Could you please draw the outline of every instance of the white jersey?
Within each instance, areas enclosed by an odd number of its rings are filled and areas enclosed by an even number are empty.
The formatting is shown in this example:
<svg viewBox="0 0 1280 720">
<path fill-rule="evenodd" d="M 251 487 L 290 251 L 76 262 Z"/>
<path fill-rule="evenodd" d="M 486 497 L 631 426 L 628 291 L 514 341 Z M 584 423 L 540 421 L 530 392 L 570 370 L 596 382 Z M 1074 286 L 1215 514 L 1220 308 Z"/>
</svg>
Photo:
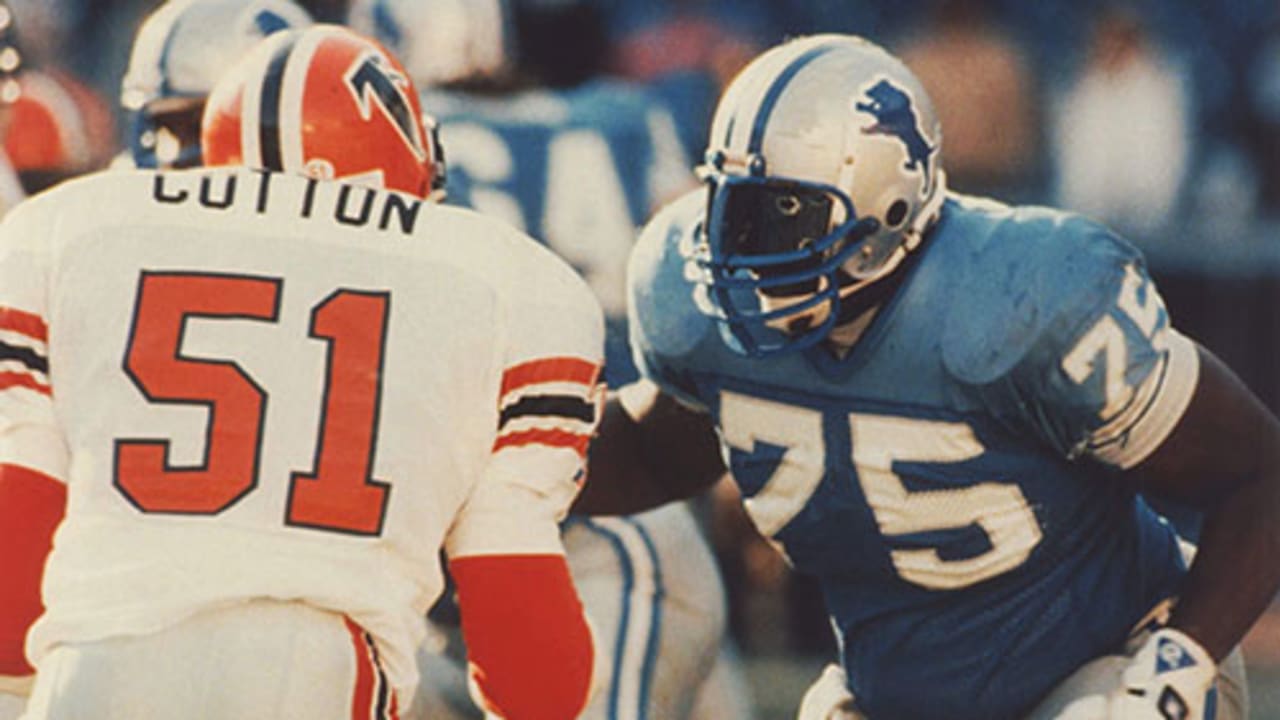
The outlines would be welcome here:
<svg viewBox="0 0 1280 720">
<path fill-rule="evenodd" d="M 174 172 L 130 171 L 75 180 L 16 209 L 0 230 L 0 462 L 25 465 L 66 481 L 69 504 L 46 569 L 43 592 L 47 610 L 28 636 L 27 654 L 35 664 L 55 645 L 158 631 L 205 609 L 257 597 L 302 601 L 345 614 L 375 636 L 400 697 L 410 697 L 416 676 L 413 651 L 424 635 L 424 612 L 443 587 L 438 555 L 562 553 L 556 524 L 575 495 L 602 394 L 597 383 L 604 333 L 598 303 L 570 268 L 530 238 L 470 211 L 428 204 L 404 195 L 241 168 Z"/>
</svg>

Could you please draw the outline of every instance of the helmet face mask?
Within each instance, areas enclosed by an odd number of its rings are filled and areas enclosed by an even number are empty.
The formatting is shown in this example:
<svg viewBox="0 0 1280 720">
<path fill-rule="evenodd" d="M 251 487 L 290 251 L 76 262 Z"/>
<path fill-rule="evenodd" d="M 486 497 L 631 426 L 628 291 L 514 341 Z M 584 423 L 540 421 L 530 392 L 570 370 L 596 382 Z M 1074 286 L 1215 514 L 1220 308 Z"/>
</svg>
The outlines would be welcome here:
<svg viewBox="0 0 1280 720">
<path fill-rule="evenodd" d="M 707 297 L 713 307 L 713 314 L 725 323 L 735 347 L 750 355 L 766 355 L 782 349 L 798 349 L 818 343 L 829 332 L 837 317 L 843 265 L 862 247 L 860 241 L 878 228 L 875 218 L 858 218 L 847 196 L 833 186 L 787 179 L 731 175 L 713 170 L 704 171 L 709 193 L 705 221 L 698 234 L 701 240 L 687 255 L 710 287 Z"/>
<path fill-rule="evenodd" d="M 930 102 L 915 77 L 898 61 L 877 46 L 852 36 L 824 35 L 792 41 L 767 52 L 746 67 L 724 93 L 716 112 L 706 164 L 700 172 L 709 189 L 707 210 L 698 240 L 685 248 L 699 309 L 717 319 L 729 347 L 749 356 L 762 356 L 810 347 L 825 338 L 836 324 L 842 299 L 893 271 L 936 217 L 946 192 L 938 158 L 942 137 Z"/>
</svg>

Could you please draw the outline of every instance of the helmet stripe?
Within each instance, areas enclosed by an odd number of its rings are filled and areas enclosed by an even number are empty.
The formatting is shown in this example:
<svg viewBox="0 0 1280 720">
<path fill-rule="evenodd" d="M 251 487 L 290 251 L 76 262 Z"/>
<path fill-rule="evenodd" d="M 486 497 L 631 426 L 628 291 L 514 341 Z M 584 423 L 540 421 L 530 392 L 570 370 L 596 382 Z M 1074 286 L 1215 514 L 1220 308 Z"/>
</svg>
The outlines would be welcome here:
<svg viewBox="0 0 1280 720">
<path fill-rule="evenodd" d="M 262 98 L 262 76 L 257 73 L 248 73 L 245 78 L 245 83 L 241 95 L 239 126 L 241 157 L 243 164 L 252 168 L 263 168 L 259 129 L 260 113 L 259 109 Z"/>
<path fill-rule="evenodd" d="M 306 162 L 304 146 L 303 103 L 308 77 L 311 72 L 312 61 L 320 44 L 333 36 L 333 32 L 316 32 L 307 33 L 297 37 L 287 66 L 284 70 L 280 101 L 279 134 L 283 167 L 295 172 L 302 170 Z"/>
<path fill-rule="evenodd" d="M 179 10 L 175 9 L 167 13 L 173 17 L 173 21 L 168 24 L 167 32 L 162 43 L 157 65 L 158 76 L 160 80 L 156 98 L 168 98 L 174 92 L 170 82 L 171 72 L 169 66 L 178 32 L 182 17 L 178 14 Z M 147 98 L 151 100 L 155 98 Z"/>
<path fill-rule="evenodd" d="M 793 59 L 776 77 L 766 92 L 756 115 L 747 149 L 749 154 L 756 154 L 760 152 L 767 123 L 781 95 L 789 83 L 804 67 L 817 58 L 835 49 L 835 43 L 829 43 L 812 47 Z"/>
<path fill-rule="evenodd" d="M 290 41 L 282 44 L 274 50 L 263 77 L 259 117 L 259 143 L 263 169 L 282 172 L 283 166 L 280 132 L 281 98 L 284 72 L 295 43 Z"/>
</svg>

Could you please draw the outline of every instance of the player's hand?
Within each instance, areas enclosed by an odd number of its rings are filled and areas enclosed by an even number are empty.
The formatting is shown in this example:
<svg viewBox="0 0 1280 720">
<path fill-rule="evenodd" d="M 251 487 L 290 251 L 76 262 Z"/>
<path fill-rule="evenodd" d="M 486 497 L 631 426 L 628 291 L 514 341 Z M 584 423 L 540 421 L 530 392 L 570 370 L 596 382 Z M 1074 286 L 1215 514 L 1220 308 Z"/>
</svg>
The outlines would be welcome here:
<svg viewBox="0 0 1280 720">
<path fill-rule="evenodd" d="M 1214 684 L 1217 668 L 1211 656 L 1192 638 L 1174 628 L 1163 628 L 1151 634 L 1133 656 L 1122 672 L 1120 688 L 1112 693 L 1109 704 L 1109 716 L 1114 719 L 1135 720 L 1205 720 L 1206 699 Z"/>
<path fill-rule="evenodd" d="M 848 688 L 846 675 L 838 664 L 829 664 L 824 669 L 821 675 L 807 690 L 802 700 L 797 716 L 797 720 L 865 720 L 865 716 L 858 712 L 854 706 L 854 697 Z"/>
</svg>

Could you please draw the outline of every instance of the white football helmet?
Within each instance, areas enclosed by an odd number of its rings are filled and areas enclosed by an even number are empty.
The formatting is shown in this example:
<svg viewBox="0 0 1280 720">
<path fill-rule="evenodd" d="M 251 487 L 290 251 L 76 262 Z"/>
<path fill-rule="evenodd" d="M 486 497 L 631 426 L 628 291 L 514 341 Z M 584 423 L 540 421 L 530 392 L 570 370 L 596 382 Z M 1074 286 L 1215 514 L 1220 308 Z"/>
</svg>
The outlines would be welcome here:
<svg viewBox="0 0 1280 720">
<path fill-rule="evenodd" d="M 129 148 L 137 167 L 186 167 L 200 165 L 199 121 L 204 101 L 224 70 L 232 66 L 263 38 L 280 30 L 309 26 L 312 20 L 306 11 L 292 0 L 171 0 L 149 15 L 138 31 L 122 86 L 121 104 L 129 116 Z"/>
<path fill-rule="evenodd" d="M 702 175 L 710 190 L 704 228 L 683 249 L 700 284 L 695 296 L 701 309 L 724 323 L 735 346 L 748 355 L 758 355 L 810 346 L 826 337 L 837 321 L 840 300 L 893 270 L 918 243 L 939 212 L 946 190 L 940 159 L 942 132 L 931 102 L 920 83 L 902 63 L 879 46 L 857 37 L 831 34 L 793 40 L 763 53 L 740 72 L 723 94 L 715 113 Z"/>
<path fill-rule="evenodd" d="M 492 78 L 504 72 L 509 61 L 510 16 L 504 0 L 352 0 L 347 23 L 358 32 L 377 39 L 401 60 L 413 81 L 420 89 L 477 78 Z"/>
</svg>

